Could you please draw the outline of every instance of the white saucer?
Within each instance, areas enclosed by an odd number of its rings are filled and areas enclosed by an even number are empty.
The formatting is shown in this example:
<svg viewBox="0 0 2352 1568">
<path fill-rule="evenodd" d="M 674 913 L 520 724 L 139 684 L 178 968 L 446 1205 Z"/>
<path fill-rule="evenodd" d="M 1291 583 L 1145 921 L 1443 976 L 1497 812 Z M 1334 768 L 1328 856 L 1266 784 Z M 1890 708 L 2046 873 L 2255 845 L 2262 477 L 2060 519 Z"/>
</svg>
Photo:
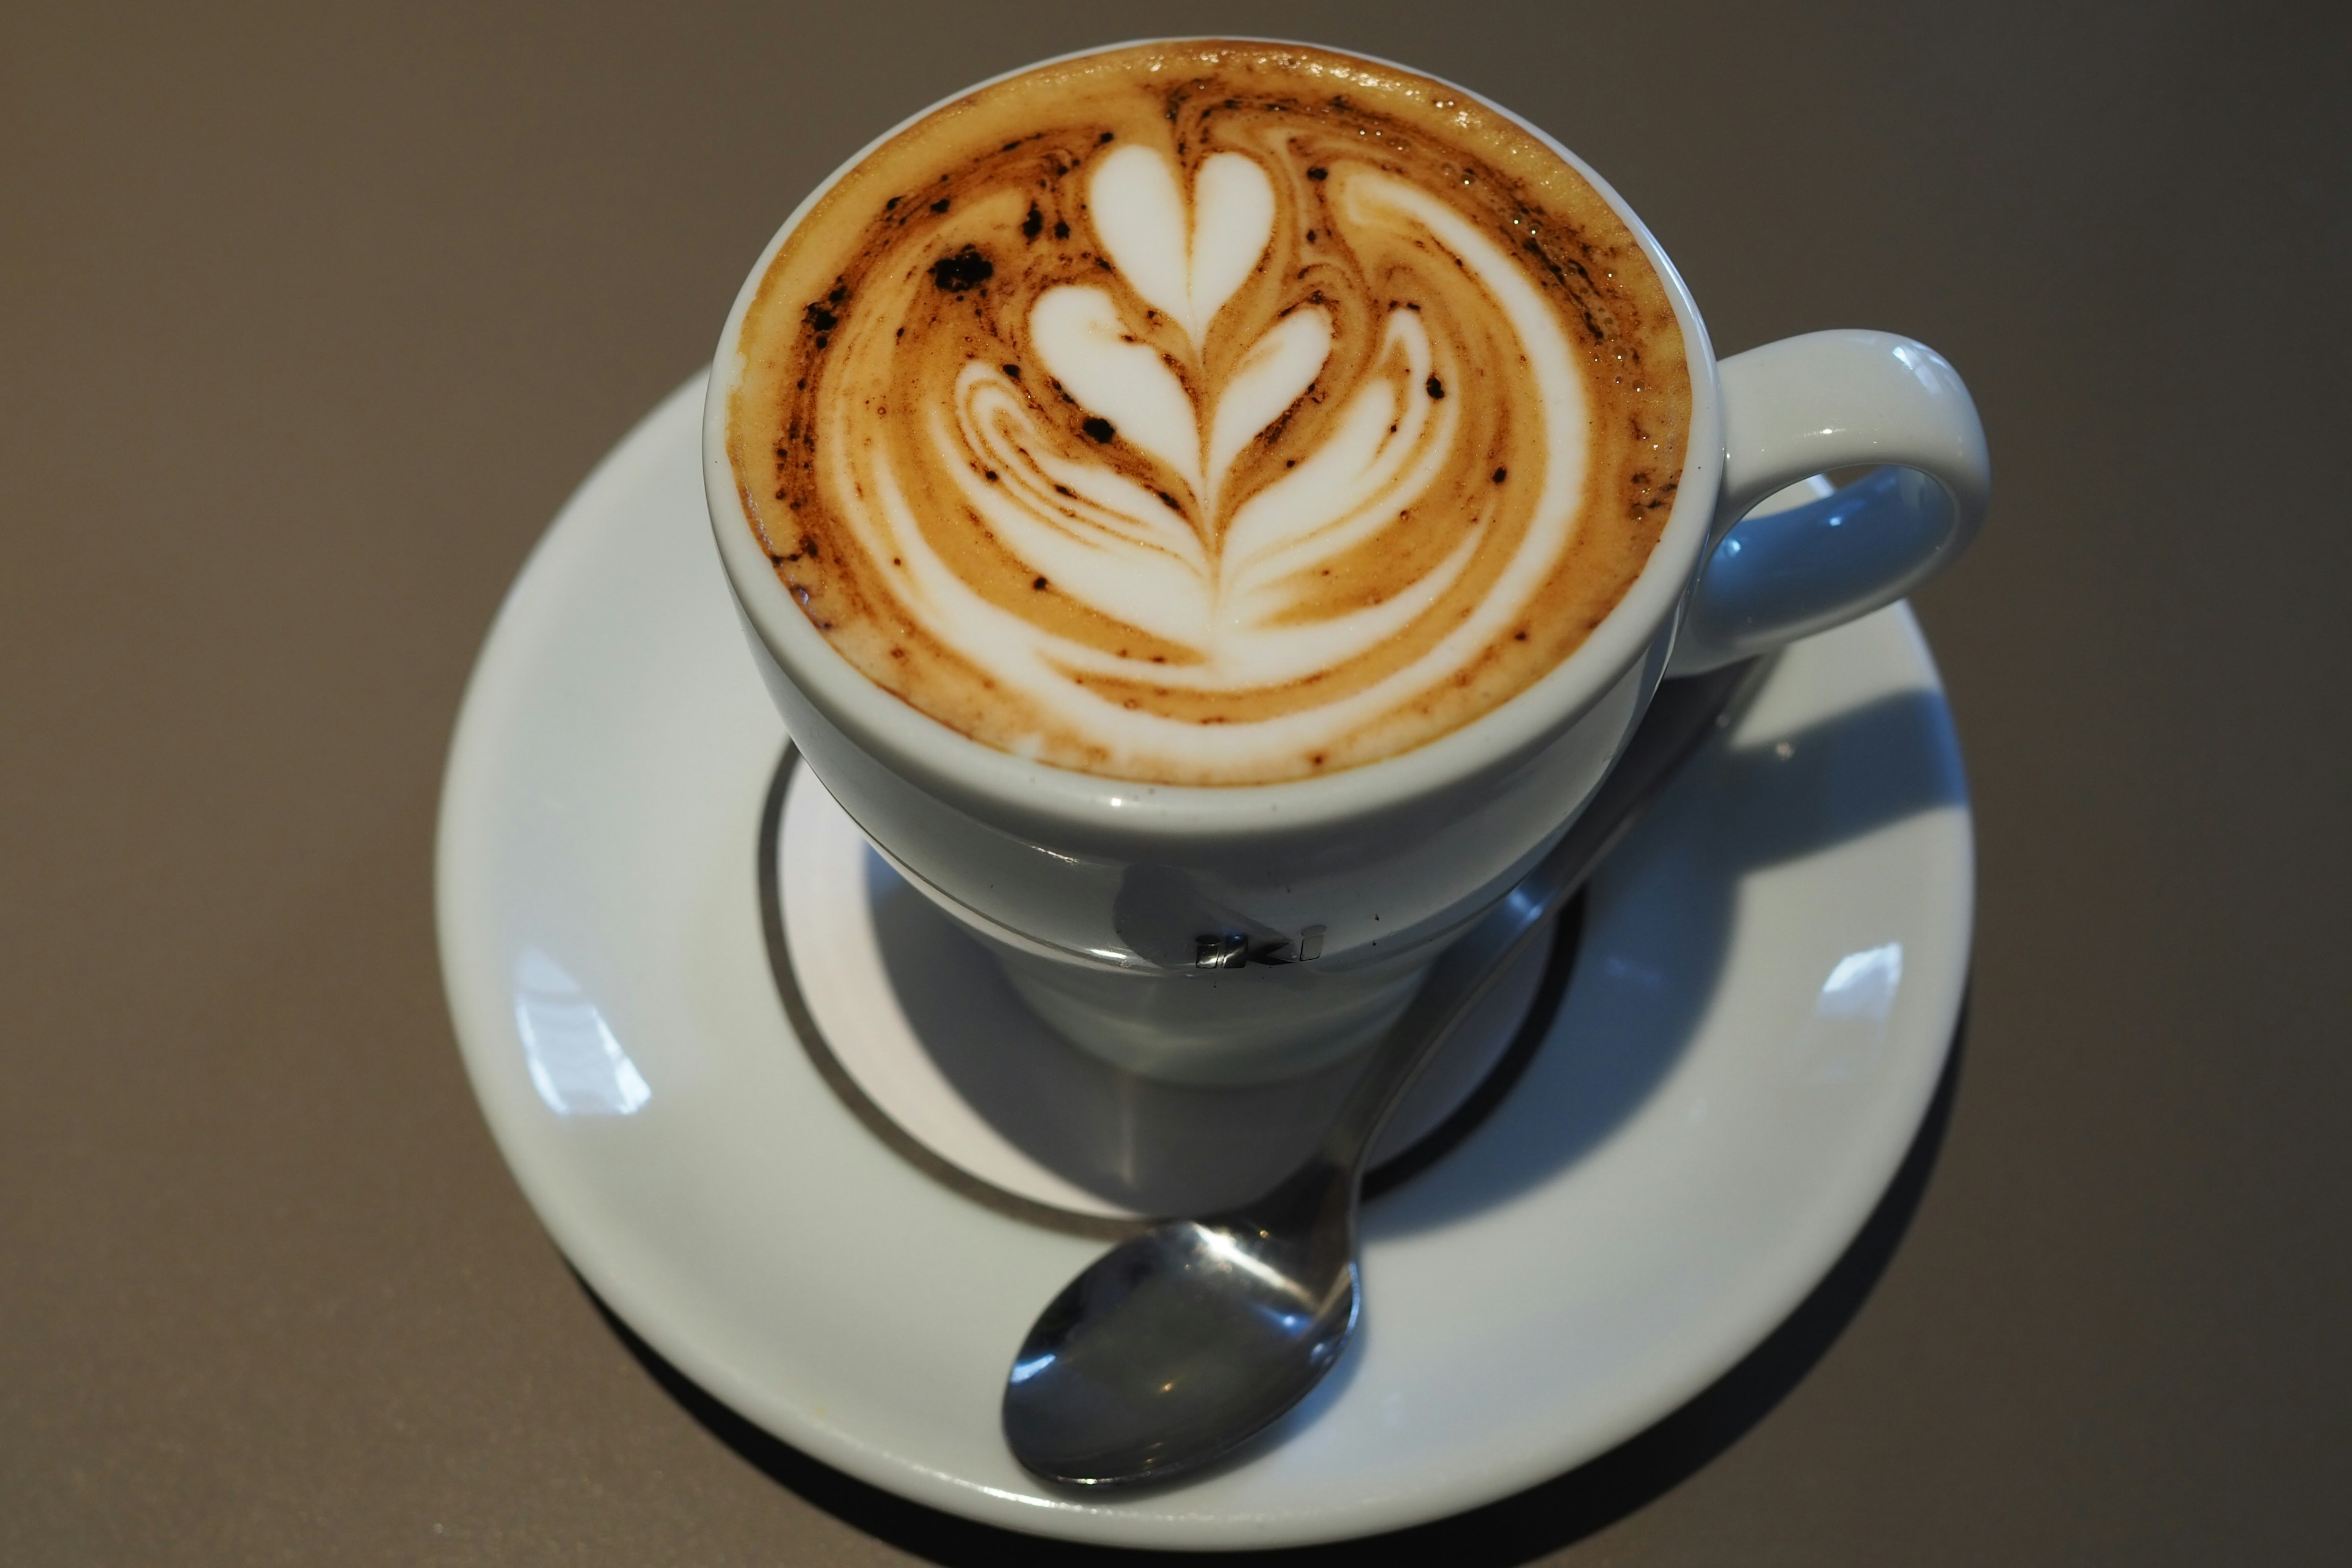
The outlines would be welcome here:
<svg viewBox="0 0 2352 1568">
<path fill-rule="evenodd" d="M 1129 1496 L 1069 1496 L 1039 1486 L 1003 1450 L 996 1421 L 1006 1363 L 1034 1313 L 1101 1245 L 961 1197 L 887 1147 L 834 1094 L 792 1032 L 767 965 L 755 860 L 762 803 L 785 738 L 742 645 L 701 509 L 698 377 L 660 405 L 591 476 L 532 555 L 493 627 L 464 704 L 445 785 L 437 864 L 442 961 L 462 1051 L 490 1127 L 525 1193 L 568 1258 L 609 1306 L 687 1376 L 775 1436 L 843 1471 L 919 1502 L 1012 1529 L 1138 1547 L 1264 1547 L 1368 1534 L 1456 1512 L 1519 1490 L 1602 1452 L 1689 1399 L 1771 1331 L 1843 1252 L 1897 1167 L 1934 1090 L 1958 1013 L 1970 936 L 1973 845 L 1956 742 L 1924 640 L 1903 605 L 1790 649 L 1734 736 L 1683 778 L 1594 884 L 1574 977 L 1549 1036 L 1506 1100 L 1456 1151 L 1367 1209 L 1364 1327 L 1333 1379 L 1246 1458 L 1190 1483 Z"/>
</svg>

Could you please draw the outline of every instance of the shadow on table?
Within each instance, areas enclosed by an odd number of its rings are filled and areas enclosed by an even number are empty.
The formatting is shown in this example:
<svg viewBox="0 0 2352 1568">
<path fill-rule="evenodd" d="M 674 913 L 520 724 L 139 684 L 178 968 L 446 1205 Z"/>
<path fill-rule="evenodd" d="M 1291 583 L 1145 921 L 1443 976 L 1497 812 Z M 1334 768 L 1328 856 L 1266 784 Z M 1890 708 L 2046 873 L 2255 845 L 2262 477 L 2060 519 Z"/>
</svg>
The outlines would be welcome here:
<svg viewBox="0 0 2352 1568">
<path fill-rule="evenodd" d="M 1633 1513 L 1695 1474 L 1749 1431 L 1802 1380 L 1859 1312 L 1906 1232 L 1934 1170 L 1957 1091 L 1967 1027 L 1966 1005 L 1939 1085 L 1903 1163 L 1860 1233 L 1816 1288 L 1765 1341 L 1708 1388 L 1643 1432 L 1571 1472 L 1468 1513 L 1381 1536 L 1318 1546 L 1229 1555 L 1281 1565 L 1446 1563 L 1453 1568 L 1507 1568 L 1571 1544 Z M 826 1467 L 751 1424 L 659 1357 L 589 1291 L 608 1327 L 663 1389 L 738 1456 L 814 1505 L 902 1551 L 950 1568 L 1013 1561 L 1042 1564 L 1109 1564 L 1200 1558 L 1200 1554 L 1107 1549 L 1017 1535 L 906 1501 Z"/>
</svg>

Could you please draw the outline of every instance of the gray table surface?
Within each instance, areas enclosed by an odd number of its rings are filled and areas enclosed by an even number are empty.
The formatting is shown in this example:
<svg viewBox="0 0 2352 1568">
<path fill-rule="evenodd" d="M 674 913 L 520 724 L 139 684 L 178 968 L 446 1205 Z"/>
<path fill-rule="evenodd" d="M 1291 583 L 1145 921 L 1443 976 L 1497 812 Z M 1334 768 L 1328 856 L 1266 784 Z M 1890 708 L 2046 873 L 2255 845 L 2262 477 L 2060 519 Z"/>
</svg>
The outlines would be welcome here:
<svg viewBox="0 0 2352 1568">
<path fill-rule="evenodd" d="M 924 1514 L 762 1442 L 636 1355 L 571 1276 L 499 1163 L 460 1074 L 434 959 L 428 858 L 442 757 L 461 687 L 499 595 L 568 489 L 631 422 L 709 353 L 737 282 L 782 215 L 844 154 L 930 98 L 1032 58 L 1152 31 L 1248 31 L 1318 38 L 1420 64 L 1520 108 L 1591 158 L 1643 213 L 1687 274 L 1723 350 L 1850 323 L 1908 331 L 1948 353 L 1979 395 L 1996 455 L 1996 513 L 1975 553 L 1921 598 L 1966 745 L 1980 832 L 1981 898 L 1970 1027 L 1943 1119 L 1864 1251 L 1731 1382 L 1617 1456 L 1467 1521 L 1305 1555 L 1330 1563 L 2306 1563 L 2352 1561 L 2345 992 L 2347 342 L 2352 181 L 2343 16 L 2203 5 L 759 5 L 7 7 L 0 23 L 0 1562 L 816 1563 L 1091 1560 Z"/>
</svg>

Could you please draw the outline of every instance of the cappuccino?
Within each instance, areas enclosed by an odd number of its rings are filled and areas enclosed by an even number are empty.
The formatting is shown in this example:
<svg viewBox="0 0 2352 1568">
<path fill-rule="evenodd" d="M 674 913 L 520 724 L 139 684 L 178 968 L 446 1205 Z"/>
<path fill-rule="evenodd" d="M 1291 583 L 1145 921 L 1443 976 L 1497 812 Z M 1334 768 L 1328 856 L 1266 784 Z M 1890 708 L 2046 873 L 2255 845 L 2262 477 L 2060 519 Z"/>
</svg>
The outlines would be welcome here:
<svg viewBox="0 0 2352 1568">
<path fill-rule="evenodd" d="M 725 416 L 729 457 L 750 525 L 809 620 L 871 681 L 957 731 L 1003 751 L 1111 778 L 1182 784 L 1249 784 L 1307 777 L 1389 757 L 1458 728 L 1523 690 L 1576 649 L 1637 578 L 1675 501 L 1692 403 L 1684 344 L 1665 288 L 1622 220 L 1564 159 L 1508 118 L 1430 79 L 1328 51 L 1289 45 L 1192 42 L 1146 46 L 1043 67 L 979 89 L 892 137 L 841 178 L 801 219 L 761 279 L 733 347 L 741 367 Z"/>
</svg>

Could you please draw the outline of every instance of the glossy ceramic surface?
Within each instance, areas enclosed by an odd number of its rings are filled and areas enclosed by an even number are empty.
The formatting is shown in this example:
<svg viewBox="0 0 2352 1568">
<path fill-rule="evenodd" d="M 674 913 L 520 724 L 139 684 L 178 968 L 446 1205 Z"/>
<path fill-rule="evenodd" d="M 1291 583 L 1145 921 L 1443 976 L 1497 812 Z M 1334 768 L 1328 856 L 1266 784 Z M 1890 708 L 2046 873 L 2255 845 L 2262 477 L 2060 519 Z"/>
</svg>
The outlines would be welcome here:
<svg viewBox="0 0 2352 1568">
<path fill-rule="evenodd" d="M 667 1359 L 749 1418 L 832 1466 L 921 1502 L 1014 1529 L 1108 1542 L 1201 1548 L 1284 1544 L 1370 1533 L 1475 1507 L 1586 1460 L 1675 1408 L 1762 1339 L 1838 1257 L 1896 1167 L 1935 1087 L 1961 1000 L 1972 911 L 1971 833 L 1956 745 L 1933 666 L 1908 611 L 1898 606 L 1791 648 L 1727 749 L 1702 758 L 1595 882 L 1577 973 L 1550 1037 L 1507 1102 L 1451 1157 L 1366 1210 L 1365 1325 L 1337 1373 L 1244 1461 L 1137 1498 L 1073 1499 L 1042 1489 L 1006 1453 L 995 1425 L 1005 1361 L 1038 1309 L 1099 1247 L 964 1200 L 890 1152 L 829 1091 L 789 1029 L 762 949 L 754 846 L 782 730 L 744 653 L 701 506 L 698 378 L 665 403 L 588 479 L 528 564 L 493 630 L 466 701 L 446 784 L 437 870 L 443 963 L 462 1048 L 489 1124 L 525 1193 L 581 1274 Z"/>
</svg>

